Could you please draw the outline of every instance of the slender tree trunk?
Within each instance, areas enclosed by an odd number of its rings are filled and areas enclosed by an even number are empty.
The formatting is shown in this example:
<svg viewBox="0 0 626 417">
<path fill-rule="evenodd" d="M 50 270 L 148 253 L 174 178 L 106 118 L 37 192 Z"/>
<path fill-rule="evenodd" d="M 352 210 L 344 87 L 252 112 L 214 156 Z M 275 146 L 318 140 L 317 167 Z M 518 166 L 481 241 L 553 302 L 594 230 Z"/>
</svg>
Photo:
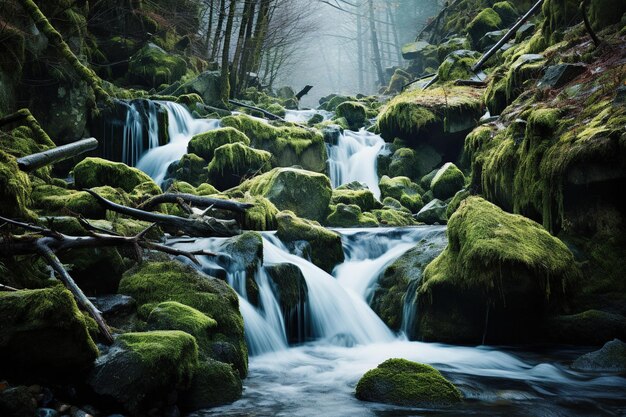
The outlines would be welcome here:
<svg viewBox="0 0 626 417">
<path fill-rule="evenodd" d="M 222 96 L 221 98 L 226 108 L 230 94 L 229 67 L 229 58 L 231 38 L 231 32 L 232 32 L 236 6 L 236 0 L 230 0 L 228 15 L 224 37 L 221 64 L 221 79 L 222 87 L 221 92 Z"/>
<path fill-rule="evenodd" d="M 209 48 L 212 33 L 214 14 L 214 0 L 210 0 L 209 7 L 209 15 L 207 21 L 207 27 L 204 45 L 203 52 L 208 57 L 210 53 Z"/>
<path fill-rule="evenodd" d="M 251 8 L 249 12 L 250 16 L 248 20 L 244 42 L 242 57 L 239 70 L 239 80 L 237 84 L 236 93 L 238 94 L 247 87 L 248 75 L 250 64 L 252 59 L 253 45 L 253 39 L 255 16 L 256 7 L 259 1 L 255 0 L 251 0 Z M 257 21 L 261 16 L 256 16 Z"/>
<path fill-rule="evenodd" d="M 363 45 L 364 41 L 363 36 L 363 28 L 361 12 L 360 8 L 362 3 L 357 3 L 356 7 L 357 17 L 357 45 L 358 77 L 358 87 L 360 92 L 364 92 L 364 49 Z"/>
<path fill-rule="evenodd" d="M 392 29 L 394 46 L 396 51 L 396 61 L 399 66 L 402 62 L 401 49 L 398 32 L 399 30 L 397 23 L 396 14 L 391 11 L 391 5 L 387 4 L 387 9 L 389 21 Z"/>
<path fill-rule="evenodd" d="M 385 79 L 382 64 L 379 43 L 375 20 L 373 0 L 368 0 L 370 27 L 371 38 L 373 53 L 373 57 L 378 79 L 378 84 L 381 86 L 385 84 Z"/>
<path fill-rule="evenodd" d="M 214 38 L 210 55 L 211 60 L 216 60 L 217 51 L 219 47 L 219 40 L 221 39 L 221 35 L 223 24 L 225 17 L 225 4 L 226 0 L 220 0 L 220 7 L 218 20 Z"/>
<path fill-rule="evenodd" d="M 269 24 L 269 19 L 271 0 L 261 0 L 260 8 L 255 30 L 254 39 L 254 49 L 252 53 L 252 62 L 250 66 L 250 71 L 259 73 L 259 71 L 263 46 L 266 38 Z"/>
<path fill-rule="evenodd" d="M 246 0 L 242 13 L 242 18 L 240 24 L 235 51 L 234 53 L 232 67 L 230 76 L 231 92 L 230 97 L 233 99 L 237 90 L 238 78 L 238 73 L 243 51 L 244 47 L 244 43 L 248 22 L 251 17 L 250 14 L 252 2 L 251 0 Z"/>
</svg>

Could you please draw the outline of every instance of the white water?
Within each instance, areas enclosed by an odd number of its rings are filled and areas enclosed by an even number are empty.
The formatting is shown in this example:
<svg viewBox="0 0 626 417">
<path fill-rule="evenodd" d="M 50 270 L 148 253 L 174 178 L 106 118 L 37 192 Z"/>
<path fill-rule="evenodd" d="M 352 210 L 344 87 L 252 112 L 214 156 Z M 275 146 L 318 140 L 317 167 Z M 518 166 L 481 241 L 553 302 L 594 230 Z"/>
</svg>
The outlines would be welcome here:
<svg viewBox="0 0 626 417">
<path fill-rule="evenodd" d="M 132 101 L 134 102 L 126 103 L 127 109 L 126 119 L 124 124 L 122 154 L 122 161 L 130 166 L 135 166 L 140 158 L 148 151 L 159 146 L 158 107 L 156 103 L 152 101 L 148 101 L 147 122 L 147 132 L 144 132 L 145 121 L 142 115 L 143 102 Z M 144 135 L 147 135 L 148 148 L 144 150 Z"/>
<path fill-rule="evenodd" d="M 187 145 L 193 136 L 219 127 L 219 120 L 205 119 L 194 119 L 186 108 L 179 104 L 167 101 L 157 102 L 166 108 L 168 113 L 168 124 L 169 144 L 154 148 L 147 152 L 137 163 L 137 167 L 146 173 L 151 177 L 159 184 L 163 182 L 167 173 L 167 169 L 171 163 L 179 160 L 187 151 Z"/>
<path fill-rule="evenodd" d="M 322 115 L 324 121 L 328 120 L 332 117 L 332 113 L 327 111 L 321 110 L 309 109 L 311 110 L 286 110 L 286 113 L 284 119 L 289 122 L 298 123 L 307 123 L 310 118 L 317 114 Z"/>
<path fill-rule="evenodd" d="M 354 181 L 365 183 L 376 198 L 380 198 L 380 190 L 378 185 L 377 162 L 377 158 L 385 143 L 383 139 L 379 136 L 361 129 L 359 132 L 345 131 L 339 138 L 337 145 L 329 145 L 328 150 L 329 158 L 328 162 L 330 179 L 334 189 L 335 187 Z"/>
</svg>

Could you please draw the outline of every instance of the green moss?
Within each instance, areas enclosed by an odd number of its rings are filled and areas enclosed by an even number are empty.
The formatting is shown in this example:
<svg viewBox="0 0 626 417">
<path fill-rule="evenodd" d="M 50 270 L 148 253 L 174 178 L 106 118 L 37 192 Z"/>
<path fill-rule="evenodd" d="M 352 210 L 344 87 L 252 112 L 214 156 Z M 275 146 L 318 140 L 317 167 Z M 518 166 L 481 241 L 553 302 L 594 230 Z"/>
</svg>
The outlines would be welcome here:
<svg viewBox="0 0 626 417">
<path fill-rule="evenodd" d="M 120 188 L 125 191 L 131 193 L 134 188 L 143 183 L 148 182 L 155 183 L 148 175 L 137 169 L 128 166 L 122 163 L 112 162 L 104 159 L 91 157 L 83 160 L 74 167 L 73 173 L 77 188 L 88 188 L 104 186 L 110 186 L 116 188 Z"/>
<path fill-rule="evenodd" d="M 0 313 L 3 319 L 3 324 L 0 328 L 0 365 L 5 376 L 15 380 L 44 378 L 50 381 L 70 379 L 88 370 L 97 356 L 98 351 L 87 330 L 85 318 L 78 308 L 71 293 L 58 284 L 51 288 L 13 292 L 0 292 Z"/>
<path fill-rule="evenodd" d="M 242 383 L 240 378 L 236 371 L 229 365 L 215 360 L 209 360 L 205 361 L 201 361 L 197 368 L 189 389 L 181 394 L 179 404 L 184 411 L 194 411 L 208 408 L 230 403 L 235 401 L 241 397 L 242 387 Z"/>
<path fill-rule="evenodd" d="M 289 167 L 297 164 L 307 170 L 318 172 L 325 172 L 327 155 L 323 135 L 316 130 L 290 126 L 284 126 L 276 127 L 245 115 L 224 117 L 221 121 L 222 125 L 237 129 L 250 138 L 252 147 L 270 152 L 273 156 L 271 164 L 275 167 Z"/>
<path fill-rule="evenodd" d="M 389 84 L 384 94 L 389 95 L 393 95 L 401 92 L 404 86 L 408 84 L 411 80 L 411 76 L 405 71 L 401 69 L 397 69 L 394 73 L 390 80 Z"/>
<path fill-rule="evenodd" d="M 353 99 L 354 98 L 338 95 L 329 100 L 326 104 L 325 106 L 325 110 L 330 111 L 335 111 L 340 104 L 353 100 Z"/>
<path fill-rule="evenodd" d="M 197 195 L 204 196 L 212 195 L 218 193 L 218 191 L 215 187 L 210 184 L 206 183 L 203 183 L 198 186 L 196 190 Z"/>
<path fill-rule="evenodd" d="M 244 229 L 261 231 L 274 230 L 276 227 L 276 216 L 279 212 L 275 205 L 271 201 L 264 197 L 247 193 L 244 198 L 238 200 L 245 203 L 254 204 L 254 207 L 247 209 L 242 222 L 242 226 Z"/>
<path fill-rule="evenodd" d="M 471 79 L 475 76 L 472 70 L 473 65 L 478 61 L 480 54 L 472 51 L 464 50 L 454 51 L 445 58 L 439 67 L 437 73 L 440 81 L 450 81 Z"/>
<path fill-rule="evenodd" d="M 208 175 L 206 170 L 207 166 L 206 160 L 193 153 L 189 153 L 182 156 L 180 160 L 174 163 L 168 167 L 168 177 L 173 178 L 176 180 L 191 184 L 193 186 L 198 186 L 208 180 Z"/>
<path fill-rule="evenodd" d="M 185 61 L 182 57 L 168 53 L 159 47 L 153 44 L 148 44 L 130 58 L 128 70 L 128 78 L 131 83 L 137 83 L 143 86 L 150 87 L 158 87 L 163 84 L 169 84 L 180 79 L 187 71 L 187 65 Z"/>
<path fill-rule="evenodd" d="M 544 21 L 542 25 L 542 32 L 543 36 L 547 41 L 548 46 L 559 42 L 562 38 L 562 31 L 571 25 L 575 20 L 580 18 L 580 3 L 576 0 L 545 0 L 542 6 L 542 12 L 544 17 Z"/>
<path fill-rule="evenodd" d="M 299 218 L 293 213 L 288 211 L 283 211 L 277 215 L 277 237 L 287 244 L 302 240 L 309 242 L 311 251 L 310 256 L 311 262 L 327 272 L 331 272 L 336 265 L 344 262 L 344 255 L 340 235 L 321 226 L 319 223 Z"/>
<path fill-rule="evenodd" d="M 243 179 L 262 173 L 266 172 L 271 168 L 270 164 L 271 154 L 265 151 L 254 149 L 241 143 L 234 143 L 220 146 L 219 148 L 215 149 L 214 156 L 207 168 L 210 182 L 218 188 L 223 189 L 231 188 L 239 184 Z"/>
<path fill-rule="evenodd" d="M 485 333 L 484 310 L 489 304 L 493 314 L 490 335 L 493 341 L 522 339 L 532 332 L 535 322 L 552 306 L 558 306 L 569 287 L 573 285 L 580 276 L 580 272 L 570 251 L 564 243 L 552 236 L 538 224 L 522 216 L 509 214 L 479 197 L 467 197 L 448 221 L 448 246 L 425 270 L 423 283 L 419 289 L 420 305 L 420 326 L 422 334 L 427 340 L 479 342 Z M 457 316 L 463 318 L 451 325 L 448 321 Z"/>
<path fill-rule="evenodd" d="M 348 128 L 352 130 L 357 130 L 362 127 L 365 123 L 366 119 L 366 107 L 361 103 L 352 101 L 344 102 L 337 106 L 336 111 L 336 117 L 341 118 L 345 118 L 348 124 Z"/>
<path fill-rule="evenodd" d="M 383 137 L 389 139 L 398 137 L 402 139 L 418 142 L 423 142 L 431 139 L 435 141 L 445 134 L 451 132 L 452 123 L 445 123 L 446 120 L 450 122 L 469 119 L 476 120 L 481 117 L 481 98 L 482 94 L 480 90 L 464 87 L 445 87 L 441 88 L 432 88 L 426 91 L 419 89 L 409 90 L 393 98 L 382 110 L 378 120 L 378 127 Z"/>
<path fill-rule="evenodd" d="M 211 161 L 213 158 L 215 150 L 221 146 L 227 144 L 242 143 L 246 145 L 250 145 L 250 139 L 243 133 L 232 127 L 226 127 L 213 130 L 200 134 L 194 136 L 188 144 L 188 153 L 193 153 L 201 157 L 207 161 Z"/>
<path fill-rule="evenodd" d="M 463 201 L 472 194 L 467 190 L 462 190 L 457 192 L 449 203 L 447 208 L 446 213 L 447 218 L 450 218 L 454 212 L 458 209 L 462 201 Z"/>
<path fill-rule="evenodd" d="M 378 227 L 378 219 L 371 213 L 362 213 L 361 209 L 356 205 L 348 205 L 340 203 L 334 206 L 331 206 L 331 212 L 326 220 L 326 225 L 333 227 L 341 227 L 345 228 L 360 227 Z"/>
<path fill-rule="evenodd" d="M 494 31 L 502 28 L 503 24 L 501 17 L 493 8 L 485 8 L 468 24 L 467 31 L 469 38 L 474 46 L 478 45 L 478 41 L 488 32 Z"/>
<path fill-rule="evenodd" d="M 376 201 L 372 193 L 369 189 L 358 189 L 360 190 L 343 189 L 340 187 L 332 191 L 331 204 L 336 204 L 341 203 L 349 205 L 354 204 L 360 207 L 362 211 L 369 211 L 373 209 L 377 206 Z"/>
<path fill-rule="evenodd" d="M 102 219 L 106 217 L 106 211 L 93 196 L 84 191 L 79 191 L 71 190 L 51 185 L 44 184 L 34 187 L 32 195 L 33 203 L 33 208 L 39 213 L 43 215 L 58 215 L 79 214 L 91 219 Z M 104 187 L 96 187 L 92 189 L 101 196 L 119 204 L 129 205 L 130 201 L 127 195 L 123 191 L 106 186 Z"/>
<path fill-rule="evenodd" d="M 396 227 L 409 226 L 418 224 L 411 213 L 404 210 L 398 210 L 393 208 L 391 209 L 381 209 L 373 210 L 372 213 L 377 219 L 381 226 L 390 227 Z"/>
<path fill-rule="evenodd" d="M 327 212 L 332 193 L 329 179 L 325 175 L 317 173 L 294 168 L 276 168 L 271 171 L 246 181 L 237 188 L 241 191 L 248 192 L 252 195 L 259 195 L 267 198 L 280 210 L 291 210 L 298 216 L 314 220 L 319 220 L 324 218 Z"/>
<path fill-rule="evenodd" d="M 518 13 L 514 6 L 508 1 L 502 1 L 496 3 L 492 6 L 493 10 L 499 15 L 502 21 L 503 26 L 507 28 L 510 24 L 514 23 L 518 16 Z"/>
<path fill-rule="evenodd" d="M 217 279 L 205 276 L 192 267 L 173 261 L 144 263 L 138 267 L 125 273 L 119 287 L 120 293 L 132 296 L 140 307 L 139 312 L 146 319 L 154 306 L 165 301 L 175 301 L 196 309 L 217 321 L 217 327 L 212 337 L 212 341 L 223 341 L 231 343 L 236 349 L 237 353 L 234 365 L 243 377 L 247 371 L 247 350 L 243 335 L 243 320 L 239 312 L 237 294 L 225 283 Z"/>
<path fill-rule="evenodd" d="M 442 376 L 440 372 L 431 366 L 417 363 L 402 359 L 390 359 L 382 363 L 378 367 L 367 372 L 359 381 L 356 388 L 356 397 L 362 400 L 387 403 L 417 407 L 429 407 L 450 405 L 461 401 L 461 393 L 456 387 Z"/>
<path fill-rule="evenodd" d="M 623 16 L 626 12 L 626 4 L 623 2 L 616 2 L 609 0 L 591 0 L 588 13 L 591 24 L 594 30 L 601 30 L 610 25 L 612 25 L 620 22 Z"/>
<path fill-rule="evenodd" d="M 446 200 L 454 196 L 465 184 L 465 175 L 452 163 L 448 162 L 441 168 L 439 170 L 432 180 L 430 188 L 432 190 L 435 197 L 442 200 Z"/>
<path fill-rule="evenodd" d="M 126 333 L 119 336 L 116 341 L 120 346 L 134 354 L 143 368 L 143 376 L 157 382 L 163 387 L 183 389 L 189 386 L 195 370 L 198 364 L 198 346 L 193 336 L 181 331 L 151 331 L 153 332 Z M 136 398 L 135 401 L 141 401 L 141 398 Z"/>
<path fill-rule="evenodd" d="M 381 190 L 381 198 L 391 197 L 399 201 L 404 207 L 408 208 L 411 212 L 416 213 L 424 206 L 421 196 L 423 192 L 420 186 L 412 182 L 409 178 L 400 176 L 401 177 L 390 178 L 387 176 L 383 176 L 380 181 L 379 186 Z"/>
<path fill-rule="evenodd" d="M 0 150 L 0 214 L 7 217 L 29 219 L 32 215 L 28 209 L 31 202 L 31 184 L 28 175 L 24 173 L 19 169 L 15 158 Z"/>
</svg>

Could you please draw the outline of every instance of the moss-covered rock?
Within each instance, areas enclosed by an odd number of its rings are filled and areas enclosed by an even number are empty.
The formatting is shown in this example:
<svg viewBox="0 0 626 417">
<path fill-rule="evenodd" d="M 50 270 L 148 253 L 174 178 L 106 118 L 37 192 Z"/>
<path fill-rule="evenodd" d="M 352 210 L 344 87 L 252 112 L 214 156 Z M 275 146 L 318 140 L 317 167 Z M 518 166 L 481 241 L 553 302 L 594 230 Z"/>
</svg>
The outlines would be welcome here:
<svg viewBox="0 0 626 417">
<path fill-rule="evenodd" d="M 411 75 L 402 69 L 398 68 L 394 72 L 391 78 L 388 86 L 384 93 L 384 94 L 388 95 L 392 95 L 397 94 L 401 92 L 405 85 L 409 84 L 411 80 Z"/>
<path fill-rule="evenodd" d="M 626 344 L 617 338 L 608 342 L 599 350 L 585 354 L 575 360 L 571 367 L 576 370 L 590 372 L 611 372 L 622 373 L 626 372 Z"/>
<path fill-rule="evenodd" d="M 610 25 L 618 23 L 623 19 L 623 16 L 626 12 L 626 4 L 623 2 L 618 2 L 616 3 L 609 0 L 591 0 L 589 8 L 589 19 L 594 30 L 601 30 Z"/>
<path fill-rule="evenodd" d="M 31 218 L 32 216 L 28 209 L 30 202 L 31 184 L 28 175 L 19 170 L 17 163 L 15 158 L 0 150 L 0 215 L 12 218 Z"/>
<path fill-rule="evenodd" d="M 116 188 L 120 188 L 126 192 L 130 193 L 136 187 L 145 182 L 154 182 L 149 176 L 138 169 L 128 166 L 122 163 L 114 162 L 99 158 L 92 158 L 91 157 L 83 160 L 74 167 L 73 173 L 75 180 L 76 188 L 90 188 L 104 186 L 110 186 Z"/>
<path fill-rule="evenodd" d="M 311 262 L 327 272 L 331 272 L 336 265 L 343 262 L 344 256 L 340 235 L 321 226 L 316 222 L 301 219 L 291 212 L 283 212 L 277 214 L 277 224 L 278 222 L 277 236 L 287 245 L 292 245 L 298 241 L 305 241 L 309 244 Z"/>
<path fill-rule="evenodd" d="M 403 176 L 416 180 L 431 170 L 441 162 L 441 156 L 432 146 L 421 144 L 414 148 L 401 147 L 395 150 L 391 158 L 387 171 L 388 175 L 392 177 L 399 177 Z"/>
<path fill-rule="evenodd" d="M 345 118 L 348 124 L 349 129 L 353 130 L 357 130 L 365 125 L 366 118 L 366 107 L 362 103 L 350 101 L 345 102 L 337 106 L 336 111 L 336 116 L 339 118 Z"/>
<path fill-rule="evenodd" d="M 29 382 L 40 380 L 54 381 L 71 379 L 86 372 L 92 365 L 99 352 L 89 334 L 85 316 L 79 311 L 71 293 L 59 285 L 51 288 L 10 292 L 0 292 L 0 313 L 3 323 L 0 327 L 0 365 L 4 377 L 17 381 L 22 380 Z"/>
<path fill-rule="evenodd" d="M 598 310 L 589 310 L 581 313 L 568 315 L 563 315 L 552 317 L 543 323 L 542 339 L 548 342 L 590 346 L 591 345 L 601 345 L 615 338 L 626 339 L 626 318 L 619 314 Z"/>
<path fill-rule="evenodd" d="M 367 212 L 363 213 L 358 205 L 348 205 L 341 203 L 334 206 L 331 206 L 331 212 L 328 216 L 325 223 L 327 226 L 334 227 L 352 228 L 353 227 L 378 227 L 378 221 L 375 215 Z"/>
<path fill-rule="evenodd" d="M 467 27 L 467 33 L 473 45 L 477 46 L 480 39 L 488 32 L 494 31 L 502 28 L 503 24 L 502 19 L 498 13 L 492 8 L 485 8 L 471 21 Z"/>
<path fill-rule="evenodd" d="M 450 53 L 442 62 L 437 72 L 440 81 L 453 81 L 461 79 L 464 80 L 471 79 L 475 76 L 472 70 L 473 65 L 477 62 L 480 57 L 480 53 L 468 50 L 458 50 Z"/>
<path fill-rule="evenodd" d="M 440 200 L 432 196 L 432 191 L 427 192 L 429 193 L 424 194 L 424 199 L 430 199 L 415 216 L 416 220 L 423 223 L 430 224 L 447 224 L 447 204 Z"/>
<path fill-rule="evenodd" d="M 193 336 L 181 331 L 153 331 L 155 332 L 129 333 L 119 335 L 108 353 L 98 359 L 88 381 L 89 385 L 93 391 L 107 401 L 114 401 L 133 414 L 140 414 L 156 406 L 173 393 L 188 388 L 198 365 L 198 347 Z"/>
<path fill-rule="evenodd" d="M 192 307 L 218 322 L 212 337 L 211 341 L 227 342 L 235 348 L 236 356 L 233 360 L 233 364 L 243 377 L 247 372 L 247 350 L 244 338 L 242 317 L 239 311 L 237 295 L 225 282 L 202 274 L 192 267 L 175 261 L 154 262 L 147 262 L 125 273 L 119 287 L 119 293 L 132 296 L 138 303 L 140 317 L 146 319 L 155 306 L 162 302 L 173 301 Z"/>
<path fill-rule="evenodd" d="M 287 337 L 290 343 L 301 343 L 306 341 L 311 336 L 308 332 L 306 324 L 308 291 L 306 281 L 299 267 L 293 264 L 287 263 L 280 263 L 272 265 L 265 266 L 265 270 L 273 285 L 284 320 Z"/>
<path fill-rule="evenodd" d="M 179 405 L 184 411 L 189 412 L 213 407 L 234 402 L 241 397 L 242 389 L 242 383 L 238 373 L 228 364 L 213 360 L 201 361 L 196 370 L 189 388 L 180 394 Z"/>
<path fill-rule="evenodd" d="M 341 203 L 349 205 L 350 204 L 354 204 L 360 207 L 362 211 L 369 211 L 379 206 L 372 192 L 368 189 L 350 189 L 347 187 L 341 186 L 332 191 L 331 204 L 335 205 Z"/>
<path fill-rule="evenodd" d="M 243 216 L 242 223 L 242 227 L 247 230 L 266 231 L 276 229 L 276 216 L 279 211 L 273 203 L 265 197 L 256 195 L 251 195 L 248 193 L 243 197 L 238 200 L 245 203 L 254 204 L 252 208 L 247 209 Z"/>
<path fill-rule="evenodd" d="M 231 188 L 239 184 L 243 179 L 262 173 L 267 172 L 271 167 L 270 161 L 272 156 L 269 152 L 261 150 L 254 149 L 241 143 L 234 143 L 221 146 L 215 150 L 213 159 L 209 164 L 207 168 L 210 182 L 218 188 L 223 190 Z"/>
<path fill-rule="evenodd" d="M 271 171 L 246 181 L 237 188 L 242 191 L 248 192 L 252 195 L 259 195 L 265 197 L 270 201 L 280 210 L 290 210 L 300 217 L 316 220 L 325 219 L 332 193 L 329 179 L 326 175 L 295 168 L 276 168 Z"/>
<path fill-rule="evenodd" d="M 409 361 L 404 359 L 389 359 L 366 373 L 359 381 L 356 388 L 356 395 L 359 400 L 387 403 L 416 407 L 437 407 L 446 406 L 460 402 L 462 398 L 459 390 L 451 383 L 442 376 L 440 372 L 431 366 Z"/>
<path fill-rule="evenodd" d="M 492 6 L 493 10 L 501 17 L 503 27 L 507 27 L 514 23 L 518 16 L 518 13 L 515 7 L 508 1 L 501 1 L 496 3 Z"/>
<path fill-rule="evenodd" d="M 396 199 L 405 207 L 415 214 L 422 208 L 424 204 L 421 197 L 423 191 L 420 186 L 411 181 L 410 178 L 404 177 L 402 176 L 391 178 L 387 176 L 383 176 L 380 181 L 379 186 L 381 190 L 381 196 L 383 199 L 389 197 Z"/>
<path fill-rule="evenodd" d="M 475 89 L 464 87 L 442 87 L 424 91 L 416 89 L 406 91 L 392 99 L 381 111 L 378 121 L 378 127 L 383 137 L 388 140 L 399 138 L 406 140 L 414 146 L 418 144 L 427 144 L 431 146 L 439 153 L 452 160 L 456 159 L 461 150 L 465 136 L 475 125 L 482 114 L 481 93 L 480 89 Z"/>
<path fill-rule="evenodd" d="M 448 221 L 448 246 L 425 270 L 423 283 L 419 289 L 419 331 L 423 339 L 457 343 L 503 343 L 527 340 L 538 331 L 536 324 L 552 309 L 557 308 L 564 299 L 567 291 L 580 276 L 580 272 L 570 251 L 564 243 L 552 236 L 538 224 L 522 216 L 509 214 L 479 197 L 468 197 Z M 489 309 L 489 320 L 485 324 L 485 314 Z"/>
<path fill-rule="evenodd" d="M 129 81 L 145 87 L 151 88 L 158 87 L 163 84 L 169 84 L 180 79 L 187 72 L 187 65 L 185 61 L 182 57 L 168 53 L 153 43 L 149 43 L 130 58 L 128 72 Z"/>
<path fill-rule="evenodd" d="M 453 163 L 448 162 L 442 166 L 433 178 L 431 182 L 430 189 L 432 190 L 435 197 L 442 200 L 446 200 L 454 196 L 456 192 L 463 188 L 465 181 L 465 177 L 461 170 L 456 167 Z"/>
<path fill-rule="evenodd" d="M 206 160 L 193 153 L 189 153 L 182 156 L 180 160 L 172 163 L 167 170 L 167 177 L 177 181 L 189 184 L 193 186 L 198 186 L 208 180 L 208 174 L 206 170 L 208 164 Z"/>
<path fill-rule="evenodd" d="M 471 195 L 471 192 L 468 190 L 461 190 L 457 192 L 449 203 L 446 212 L 446 218 L 450 218 L 455 211 L 457 210 L 461 203 L 463 201 Z"/>
<path fill-rule="evenodd" d="M 375 216 L 381 226 L 386 227 L 400 227 L 407 226 L 416 225 L 417 223 L 413 216 L 408 209 L 403 210 L 399 210 L 395 208 L 385 208 L 373 210 L 371 214 Z"/>
<path fill-rule="evenodd" d="M 43 184 L 35 186 L 32 194 L 33 204 L 33 208 L 39 213 L 43 215 L 58 215 L 79 214 L 90 219 L 104 219 L 107 212 L 98 202 L 95 198 L 85 191 L 80 191 L 72 190 L 52 185 Z M 92 189 L 103 197 L 119 204 L 129 205 L 130 201 L 127 195 L 122 190 L 113 188 L 109 186 L 95 187 Z"/>
<path fill-rule="evenodd" d="M 289 167 L 295 165 L 314 172 L 325 172 L 327 156 L 323 135 L 316 130 L 310 130 L 292 126 L 284 126 L 276 127 L 265 122 L 245 115 L 224 117 L 221 121 L 223 126 L 235 128 L 242 132 L 250 139 L 252 147 L 270 152 L 272 156 L 272 166 L 277 167 Z"/>
<path fill-rule="evenodd" d="M 208 352 L 210 339 L 213 331 L 217 326 L 217 322 L 203 313 L 193 308 L 175 301 L 169 301 L 158 304 L 151 311 L 147 319 L 147 328 L 150 330 L 179 330 L 194 336 L 201 352 Z"/>
<path fill-rule="evenodd" d="M 242 143 L 245 145 L 250 145 L 250 139 L 243 133 L 232 127 L 224 127 L 196 135 L 192 138 L 188 144 L 188 153 L 193 153 L 201 157 L 207 161 L 211 161 L 213 158 L 215 150 L 221 146 L 227 144 Z"/>
</svg>

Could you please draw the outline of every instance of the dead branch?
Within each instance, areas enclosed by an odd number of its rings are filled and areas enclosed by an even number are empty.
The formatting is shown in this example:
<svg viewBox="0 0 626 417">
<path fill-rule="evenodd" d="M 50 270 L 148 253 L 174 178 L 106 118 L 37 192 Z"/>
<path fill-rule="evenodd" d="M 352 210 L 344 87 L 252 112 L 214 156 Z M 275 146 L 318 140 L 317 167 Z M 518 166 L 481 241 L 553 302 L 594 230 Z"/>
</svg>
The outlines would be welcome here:
<svg viewBox="0 0 626 417">
<path fill-rule="evenodd" d="M 309 91 L 314 87 L 310 85 L 306 85 L 301 91 L 297 93 L 295 97 L 299 100 L 305 95 L 309 93 Z"/>
<path fill-rule="evenodd" d="M 94 138 L 88 138 L 72 143 L 49 149 L 44 151 L 19 158 L 17 160 L 18 165 L 21 170 L 26 172 L 30 172 L 50 164 L 74 157 L 97 148 L 98 146 L 98 141 Z"/>
<path fill-rule="evenodd" d="M 18 289 L 2 284 L 0 284 L 0 291 L 12 292 L 19 291 Z"/>
<path fill-rule="evenodd" d="M 233 100 L 229 99 L 228 102 L 236 106 L 237 106 L 257 111 L 265 115 L 268 119 L 273 120 L 278 120 L 283 122 L 287 122 L 286 121 L 285 119 L 266 110 L 262 109 L 261 108 L 249 105 Z"/>
<path fill-rule="evenodd" d="M 180 193 L 165 193 L 153 197 L 147 200 L 136 208 L 148 211 L 163 203 L 179 203 L 182 199 L 182 201 L 198 207 L 206 207 L 213 206 L 214 208 L 237 212 L 243 213 L 248 209 L 254 206 L 253 204 L 241 203 L 230 200 L 226 200 L 190 194 Z"/>
<path fill-rule="evenodd" d="M 127 207 L 110 201 L 91 190 L 84 189 L 90 194 L 106 209 L 141 220 L 159 224 L 166 232 L 176 235 L 180 232 L 196 237 L 230 237 L 240 234 L 240 230 L 235 220 L 221 220 L 209 217 L 205 217 L 201 219 L 189 219 L 165 214 L 148 212 L 143 210 Z"/>
</svg>

